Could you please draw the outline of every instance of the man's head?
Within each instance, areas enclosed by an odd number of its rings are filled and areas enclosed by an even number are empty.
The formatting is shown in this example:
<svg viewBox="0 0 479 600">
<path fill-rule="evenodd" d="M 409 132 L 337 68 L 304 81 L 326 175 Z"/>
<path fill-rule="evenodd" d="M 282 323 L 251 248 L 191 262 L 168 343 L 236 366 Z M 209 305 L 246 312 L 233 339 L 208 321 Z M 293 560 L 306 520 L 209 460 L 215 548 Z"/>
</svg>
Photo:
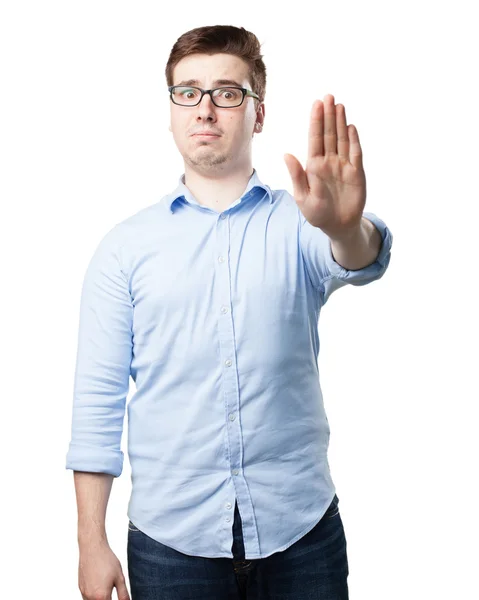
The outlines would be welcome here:
<svg viewBox="0 0 479 600">
<path fill-rule="evenodd" d="M 242 28 L 218 25 L 193 29 L 180 37 L 172 48 L 165 72 L 168 86 L 185 85 L 208 89 L 231 86 L 238 86 L 254 92 L 260 99 L 245 95 L 242 105 L 230 108 L 215 106 L 210 95 L 205 94 L 197 106 L 183 106 L 170 102 L 171 129 L 176 144 L 186 164 L 202 174 L 232 172 L 251 162 L 251 147 L 253 134 L 261 132 L 265 116 L 264 101 L 266 82 L 266 69 L 260 53 L 260 45 L 256 36 Z M 199 130 L 217 133 L 219 137 L 205 138 L 193 137 Z M 196 93 L 183 90 L 184 96 L 192 98 Z M 231 94 L 225 93 L 223 98 L 232 98 Z M 175 100 L 183 101 L 178 95 Z M 223 83 L 229 80 L 236 83 Z"/>
</svg>

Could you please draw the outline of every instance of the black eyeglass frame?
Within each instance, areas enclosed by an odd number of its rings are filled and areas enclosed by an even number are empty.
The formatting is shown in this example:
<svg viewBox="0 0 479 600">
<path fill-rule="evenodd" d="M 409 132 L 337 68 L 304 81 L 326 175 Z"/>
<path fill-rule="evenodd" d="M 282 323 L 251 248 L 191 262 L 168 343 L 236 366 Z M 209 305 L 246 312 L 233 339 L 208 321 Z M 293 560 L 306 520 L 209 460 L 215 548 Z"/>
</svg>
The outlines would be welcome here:
<svg viewBox="0 0 479 600">
<path fill-rule="evenodd" d="M 209 94 L 214 105 L 220 108 L 236 108 L 242 105 L 246 96 L 252 97 L 258 100 L 260 100 L 259 96 L 250 90 L 236 86 L 223 86 L 216 88 L 207 90 L 194 86 L 176 85 L 168 86 L 168 90 L 170 94 L 170 98 L 172 102 L 176 105 L 186 107 L 193 107 L 198 105 L 202 101 L 204 94 Z M 241 101 L 238 105 L 232 106 L 218 106 L 215 101 L 211 93 L 219 89 L 231 89 L 229 88 L 237 89 L 241 90 L 243 95 Z M 173 99 L 173 89 L 177 87 L 201 90 L 201 96 L 197 103 L 188 105 L 176 103 Z"/>
</svg>

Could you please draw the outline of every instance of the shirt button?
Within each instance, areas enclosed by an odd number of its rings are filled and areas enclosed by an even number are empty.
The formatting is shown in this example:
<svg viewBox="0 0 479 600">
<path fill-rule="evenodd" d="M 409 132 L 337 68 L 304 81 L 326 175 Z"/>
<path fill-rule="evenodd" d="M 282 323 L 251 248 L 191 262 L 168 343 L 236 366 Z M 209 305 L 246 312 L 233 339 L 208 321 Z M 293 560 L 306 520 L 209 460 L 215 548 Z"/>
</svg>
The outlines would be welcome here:
<svg viewBox="0 0 479 600">
<path fill-rule="evenodd" d="M 224 306 L 221 307 L 221 312 L 224 314 L 228 312 L 228 307 Z"/>
<path fill-rule="evenodd" d="M 232 508 L 232 504 L 228 502 L 226 505 L 226 507 L 227 509 L 231 509 Z"/>
<path fill-rule="evenodd" d="M 222 263 L 223 263 L 225 259 L 224 258 L 223 256 L 219 256 L 218 259 L 219 262 Z"/>
<path fill-rule="evenodd" d="M 225 521 L 226 519 L 226 522 L 230 522 L 230 517 L 226 517 Z"/>
<path fill-rule="evenodd" d="M 220 218 L 224 220 L 226 217 L 226 216 L 223 212 L 220 217 Z"/>
<path fill-rule="evenodd" d="M 235 416 L 234 414 L 230 414 L 229 418 L 232 422 L 233 421 L 235 420 Z"/>
<path fill-rule="evenodd" d="M 234 471 L 233 469 L 233 474 L 236 475 L 238 475 L 239 471 L 235 469 Z"/>
<path fill-rule="evenodd" d="M 229 359 L 225 361 L 225 365 L 229 367 L 230 366 L 232 365 L 232 361 Z"/>
</svg>

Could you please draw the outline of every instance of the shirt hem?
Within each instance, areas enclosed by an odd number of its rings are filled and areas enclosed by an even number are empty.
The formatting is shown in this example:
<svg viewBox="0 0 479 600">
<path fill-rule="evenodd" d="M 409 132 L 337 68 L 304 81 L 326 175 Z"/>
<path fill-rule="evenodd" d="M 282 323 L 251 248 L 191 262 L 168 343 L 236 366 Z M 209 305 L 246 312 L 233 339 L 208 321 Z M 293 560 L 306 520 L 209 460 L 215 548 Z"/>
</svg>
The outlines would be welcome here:
<svg viewBox="0 0 479 600">
<path fill-rule="evenodd" d="M 336 490 L 334 490 L 332 496 L 320 512 L 320 516 L 315 518 L 312 524 L 310 524 L 291 540 L 279 548 L 275 549 L 268 553 L 263 555 L 251 554 L 245 553 L 245 560 L 256 560 L 266 558 L 276 553 L 284 551 L 298 541 L 308 533 L 317 525 L 324 515 L 336 495 Z M 127 515 L 129 519 L 140 532 L 150 537 L 156 541 L 170 548 L 189 556 L 195 556 L 205 558 L 234 558 L 232 550 L 228 555 L 215 553 L 209 554 L 191 554 L 191 551 L 187 551 L 175 545 L 161 541 L 142 528 L 141 524 L 137 523 L 134 517 Z"/>
<path fill-rule="evenodd" d="M 308 525 L 305 529 L 294 538 L 281 547 L 261 556 L 254 555 L 250 555 L 245 551 L 245 560 L 256 560 L 262 558 L 266 558 L 276 553 L 284 551 L 301 539 L 311 531 L 320 521 L 323 517 L 327 511 L 336 494 L 336 490 L 334 490 L 333 495 L 329 501 L 328 501 L 323 509 L 320 514 L 320 516 L 315 518 L 312 524 Z"/>
</svg>

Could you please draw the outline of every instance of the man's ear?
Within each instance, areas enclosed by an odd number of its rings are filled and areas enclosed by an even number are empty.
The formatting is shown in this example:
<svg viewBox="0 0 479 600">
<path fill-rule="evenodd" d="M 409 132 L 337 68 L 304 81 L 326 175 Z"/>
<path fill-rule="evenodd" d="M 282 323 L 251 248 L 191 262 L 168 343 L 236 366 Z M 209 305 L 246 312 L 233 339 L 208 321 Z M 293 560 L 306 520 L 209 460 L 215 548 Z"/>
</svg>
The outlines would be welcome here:
<svg viewBox="0 0 479 600">
<path fill-rule="evenodd" d="M 256 122 L 254 128 L 254 132 L 261 132 L 263 128 L 264 121 L 265 115 L 265 110 L 264 103 L 260 103 L 262 104 L 258 107 Z"/>
</svg>

